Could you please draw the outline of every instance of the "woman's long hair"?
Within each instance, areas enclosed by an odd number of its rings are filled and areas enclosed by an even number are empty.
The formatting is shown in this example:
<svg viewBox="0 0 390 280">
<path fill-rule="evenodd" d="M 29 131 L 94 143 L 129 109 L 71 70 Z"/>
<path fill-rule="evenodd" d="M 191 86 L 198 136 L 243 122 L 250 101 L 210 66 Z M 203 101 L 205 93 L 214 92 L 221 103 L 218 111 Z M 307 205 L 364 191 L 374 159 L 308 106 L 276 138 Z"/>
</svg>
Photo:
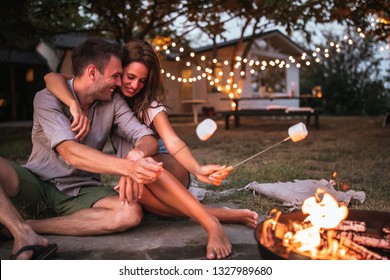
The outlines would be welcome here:
<svg viewBox="0 0 390 280">
<path fill-rule="evenodd" d="M 130 107 L 134 112 L 141 123 L 145 123 L 150 120 L 145 119 L 148 117 L 147 110 L 150 108 L 152 101 L 157 101 L 159 104 L 165 102 L 165 93 L 161 75 L 161 69 L 160 62 L 155 52 L 150 44 L 143 40 L 135 39 L 125 44 L 128 54 L 123 63 L 125 66 L 132 62 L 138 62 L 143 64 L 150 70 L 145 85 L 139 93 L 132 97 L 126 99 Z"/>
</svg>

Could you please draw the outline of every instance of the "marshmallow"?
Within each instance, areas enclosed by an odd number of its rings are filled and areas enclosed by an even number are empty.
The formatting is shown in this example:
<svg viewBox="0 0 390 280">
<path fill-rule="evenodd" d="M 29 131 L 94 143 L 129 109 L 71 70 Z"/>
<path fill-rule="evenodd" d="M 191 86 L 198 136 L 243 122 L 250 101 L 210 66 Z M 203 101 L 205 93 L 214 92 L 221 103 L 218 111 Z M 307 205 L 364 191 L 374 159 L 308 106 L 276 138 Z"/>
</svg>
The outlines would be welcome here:
<svg viewBox="0 0 390 280">
<path fill-rule="evenodd" d="M 308 132 L 304 123 L 301 122 L 292 126 L 288 129 L 288 133 L 290 137 L 293 142 L 297 142 L 304 139 L 308 134 Z"/>
<path fill-rule="evenodd" d="M 217 126 L 216 122 L 209 118 L 208 118 L 199 123 L 196 129 L 196 133 L 200 140 L 205 141 L 211 137 L 213 135 L 217 128 Z"/>
</svg>

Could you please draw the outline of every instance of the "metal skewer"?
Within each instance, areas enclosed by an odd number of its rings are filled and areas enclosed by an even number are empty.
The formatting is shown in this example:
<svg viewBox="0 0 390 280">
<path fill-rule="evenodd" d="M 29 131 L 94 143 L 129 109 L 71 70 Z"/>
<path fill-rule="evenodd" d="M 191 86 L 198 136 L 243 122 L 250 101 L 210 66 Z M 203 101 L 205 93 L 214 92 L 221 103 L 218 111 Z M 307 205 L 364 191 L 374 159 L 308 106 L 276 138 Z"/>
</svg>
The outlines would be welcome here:
<svg viewBox="0 0 390 280">
<path fill-rule="evenodd" d="M 265 152 L 283 143 L 290 139 L 290 137 L 288 137 L 283 140 L 269 147 L 254 155 L 238 163 L 233 166 L 234 168 L 250 160 L 251 159 L 252 159 Z"/>
</svg>

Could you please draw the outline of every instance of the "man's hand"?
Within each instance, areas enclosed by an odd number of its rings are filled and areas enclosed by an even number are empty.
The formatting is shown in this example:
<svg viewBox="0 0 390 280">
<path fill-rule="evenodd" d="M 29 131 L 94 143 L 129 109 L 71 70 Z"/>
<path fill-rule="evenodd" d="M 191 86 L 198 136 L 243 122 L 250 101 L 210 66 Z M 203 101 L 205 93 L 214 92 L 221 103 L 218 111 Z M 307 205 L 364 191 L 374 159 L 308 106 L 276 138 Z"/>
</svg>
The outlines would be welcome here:
<svg viewBox="0 0 390 280">
<path fill-rule="evenodd" d="M 121 204 L 124 204 L 126 201 L 129 205 L 133 202 L 137 202 L 137 200 L 141 198 L 143 193 L 144 184 L 139 184 L 135 182 L 129 177 L 122 176 L 119 181 L 117 185 L 114 189 L 118 191 Z"/>
<path fill-rule="evenodd" d="M 162 163 L 156 161 L 150 157 L 146 158 L 141 158 L 137 160 L 131 160 L 128 158 L 137 158 L 141 156 L 139 153 L 130 153 L 126 158 L 131 162 L 133 167 L 130 170 L 130 175 L 121 177 L 115 189 L 119 192 L 119 197 L 122 204 L 126 202 L 130 203 L 135 202 L 142 197 L 144 185 L 155 181 L 162 172 Z"/>
</svg>

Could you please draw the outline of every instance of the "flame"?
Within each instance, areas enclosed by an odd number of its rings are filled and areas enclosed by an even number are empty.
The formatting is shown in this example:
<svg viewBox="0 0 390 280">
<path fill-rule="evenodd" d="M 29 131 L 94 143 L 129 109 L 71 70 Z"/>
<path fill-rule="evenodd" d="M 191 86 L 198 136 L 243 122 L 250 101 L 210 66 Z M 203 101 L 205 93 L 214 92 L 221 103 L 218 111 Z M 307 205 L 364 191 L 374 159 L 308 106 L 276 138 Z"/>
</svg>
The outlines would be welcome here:
<svg viewBox="0 0 390 280">
<path fill-rule="evenodd" d="M 322 189 L 318 189 L 316 192 L 315 197 L 310 197 L 303 202 L 302 208 L 302 212 L 310 215 L 304 221 L 310 221 L 312 225 L 321 228 L 328 229 L 336 227 L 339 223 L 347 217 L 348 213 L 348 208 L 345 206 L 339 206 L 339 204 L 334 197 L 327 193 Z M 320 196 L 323 198 L 320 201 Z"/>
<path fill-rule="evenodd" d="M 276 247 L 275 252 L 284 257 L 288 257 L 290 253 L 298 254 L 313 259 L 364 259 L 387 260 L 388 258 L 366 248 L 348 237 L 341 237 L 336 234 L 338 231 L 337 227 L 348 215 L 348 209 L 345 205 L 339 204 L 337 200 L 323 189 L 317 189 L 315 195 L 306 199 L 302 206 L 302 212 L 307 215 L 306 220 L 289 220 L 285 223 L 278 221 L 282 212 L 274 209 L 270 212 L 270 217 L 263 222 L 262 233 L 260 243 L 269 248 Z M 284 249 L 280 250 L 283 245 Z"/>
<path fill-rule="evenodd" d="M 299 231 L 295 233 L 294 238 L 294 243 L 300 243 L 300 246 L 296 249 L 301 252 L 310 251 L 314 256 L 317 250 L 316 247 L 320 244 L 321 240 L 320 232 L 318 227 L 312 226 Z"/>
<path fill-rule="evenodd" d="M 316 255 L 321 241 L 321 232 L 325 229 L 331 229 L 335 227 L 348 216 L 348 208 L 343 205 L 340 206 L 336 199 L 331 195 L 322 189 L 318 189 L 314 197 L 310 197 L 305 200 L 302 206 L 302 212 L 308 215 L 304 222 L 309 226 L 299 228 L 293 233 L 287 232 L 284 237 L 283 244 L 290 245 L 297 250 L 301 252 L 309 251 L 313 257 Z M 334 255 L 337 250 L 337 244 L 332 244 L 330 250 L 332 250 Z"/>
</svg>

